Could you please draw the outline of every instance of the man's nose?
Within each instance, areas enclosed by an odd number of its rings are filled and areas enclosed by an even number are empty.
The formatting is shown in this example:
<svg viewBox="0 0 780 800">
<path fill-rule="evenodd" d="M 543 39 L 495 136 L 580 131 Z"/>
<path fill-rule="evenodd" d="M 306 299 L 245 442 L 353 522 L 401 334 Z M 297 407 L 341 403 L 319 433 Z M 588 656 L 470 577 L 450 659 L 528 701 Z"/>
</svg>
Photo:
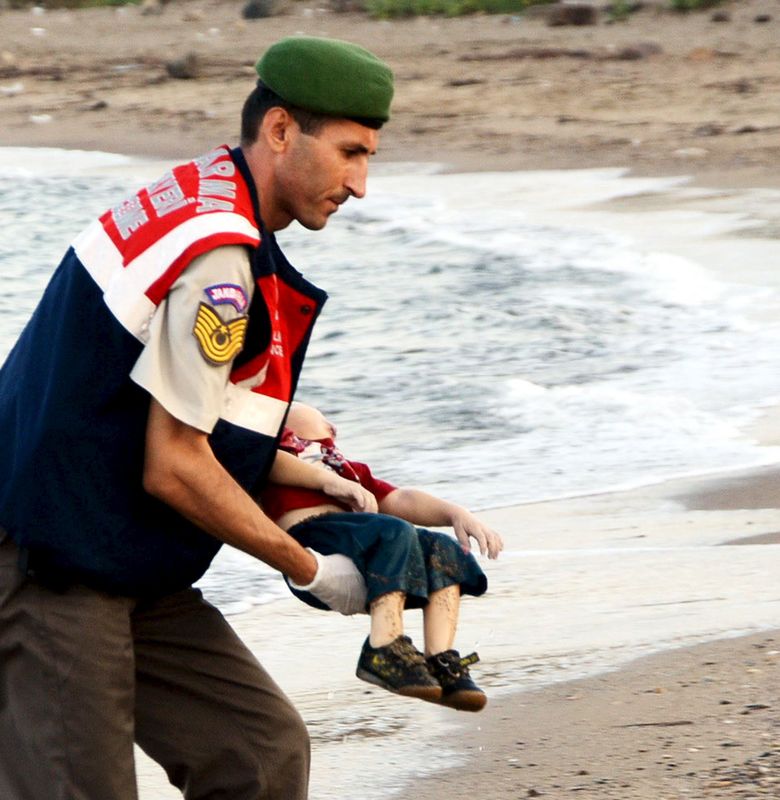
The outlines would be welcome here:
<svg viewBox="0 0 780 800">
<path fill-rule="evenodd" d="M 368 158 L 357 160 L 351 167 L 347 175 L 345 186 L 353 197 L 362 198 L 366 195 L 366 188 L 368 169 Z"/>
</svg>

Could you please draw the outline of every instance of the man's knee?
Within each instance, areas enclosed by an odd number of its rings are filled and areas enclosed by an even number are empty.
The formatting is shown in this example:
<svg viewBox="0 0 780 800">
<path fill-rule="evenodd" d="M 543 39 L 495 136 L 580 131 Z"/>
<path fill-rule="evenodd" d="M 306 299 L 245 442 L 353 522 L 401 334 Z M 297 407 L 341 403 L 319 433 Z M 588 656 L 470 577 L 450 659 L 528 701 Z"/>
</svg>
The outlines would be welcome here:
<svg viewBox="0 0 780 800">
<path fill-rule="evenodd" d="M 243 763 L 235 770 L 234 774 L 244 773 L 250 781 L 257 780 L 254 790 L 247 786 L 247 799 L 261 798 L 267 800 L 305 800 L 308 796 L 308 788 L 311 754 L 310 737 L 303 719 L 292 705 L 288 704 L 287 708 L 276 712 L 272 731 L 264 730 L 259 737 L 249 737 L 239 758 Z M 240 792 L 232 792 L 231 797 L 244 797 Z"/>
</svg>

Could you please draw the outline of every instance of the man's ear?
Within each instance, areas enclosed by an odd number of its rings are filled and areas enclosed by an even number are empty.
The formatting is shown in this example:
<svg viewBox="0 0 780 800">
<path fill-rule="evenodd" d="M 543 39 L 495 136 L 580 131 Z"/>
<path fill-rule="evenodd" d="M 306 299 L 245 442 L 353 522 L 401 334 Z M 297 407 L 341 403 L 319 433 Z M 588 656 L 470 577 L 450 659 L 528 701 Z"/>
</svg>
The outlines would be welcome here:
<svg viewBox="0 0 780 800">
<path fill-rule="evenodd" d="M 266 112 L 261 124 L 260 134 L 265 140 L 272 152 L 281 154 L 289 148 L 292 136 L 297 128 L 297 124 L 286 109 L 279 107 L 273 107 Z"/>
</svg>

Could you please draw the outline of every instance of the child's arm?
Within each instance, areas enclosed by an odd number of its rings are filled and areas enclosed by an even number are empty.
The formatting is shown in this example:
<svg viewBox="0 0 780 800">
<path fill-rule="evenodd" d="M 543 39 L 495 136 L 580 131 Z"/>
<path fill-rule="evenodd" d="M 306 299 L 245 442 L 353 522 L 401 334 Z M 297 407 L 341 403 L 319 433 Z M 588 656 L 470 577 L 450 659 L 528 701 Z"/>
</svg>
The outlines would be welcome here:
<svg viewBox="0 0 780 800">
<path fill-rule="evenodd" d="M 375 497 L 358 483 L 341 477 L 331 469 L 310 464 L 283 450 L 278 450 L 269 477 L 270 481 L 281 485 L 292 486 L 320 491 L 350 506 L 353 511 L 374 513 L 378 510 Z"/>
<path fill-rule="evenodd" d="M 458 540 L 466 552 L 470 551 L 469 537 L 475 539 L 483 556 L 487 554 L 490 558 L 496 558 L 503 548 L 503 542 L 500 535 L 481 522 L 467 509 L 413 488 L 397 488 L 379 501 L 379 512 L 398 517 L 420 526 L 452 526 Z"/>
</svg>

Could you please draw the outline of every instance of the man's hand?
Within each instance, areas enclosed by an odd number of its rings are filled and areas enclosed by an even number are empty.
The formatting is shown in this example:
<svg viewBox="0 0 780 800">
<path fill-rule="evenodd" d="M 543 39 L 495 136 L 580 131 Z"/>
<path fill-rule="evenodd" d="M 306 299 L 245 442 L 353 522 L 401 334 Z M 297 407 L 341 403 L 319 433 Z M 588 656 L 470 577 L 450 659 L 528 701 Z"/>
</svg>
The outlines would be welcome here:
<svg viewBox="0 0 780 800">
<path fill-rule="evenodd" d="M 500 535 L 477 519 L 472 513 L 461 507 L 455 506 L 451 514 L 450 523 L 458 540 L 465 551 L 469 552 L 471 548 L 469 538 L 473 538 L 478 544 L 481 554 L 493 559 L 497 558 L 503 547 L 503 541 Z"/>
<path fill-rule="evenodd" d="M 366 604 L 367 592 L 364 580 L 353 561 L 343 554 L 322 555 L 311 549 L 307 548 L 317 561 L 317 572 L 312 582 L 304 586 L 298 585 L 291 581 L 291 586 L 297 590 L 308 591 L 332 609 L 346 615 L 366 613 Z"/>
<path fill-rule="evenodd" d="M 322 491 L 334 498 L 350 506 L 353 511 L 357 512 L 376 513 L 378 509 L 376 497 L 358 483 L 341 477 L 336 473 L 328 470 L 324 479 Z"/>
</svg>

